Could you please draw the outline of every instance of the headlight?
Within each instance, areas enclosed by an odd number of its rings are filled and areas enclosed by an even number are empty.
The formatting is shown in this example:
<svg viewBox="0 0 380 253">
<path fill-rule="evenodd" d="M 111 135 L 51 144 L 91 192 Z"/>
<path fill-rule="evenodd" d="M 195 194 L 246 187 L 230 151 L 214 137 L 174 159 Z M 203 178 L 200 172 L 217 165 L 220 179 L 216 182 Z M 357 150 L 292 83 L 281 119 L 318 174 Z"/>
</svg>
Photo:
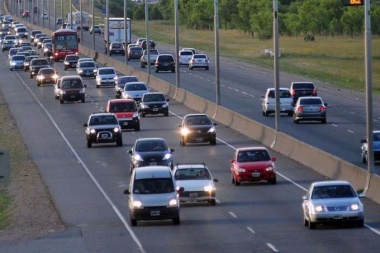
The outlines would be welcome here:
<svg viewBox="0 0 380 253">
<path fill-rule="evenodd" d="M 114 133 L 116 133 L 120 132 L 120 128 L 116 127 L 114 129 Z"/>
<path fill-rule="evenodd" d="M 214 190 L 212 186 L 210 185 L 208 185 L 204 187 L 204 191 L 208 192 L 212 192 Z"/>
<path fill-rule="evenodd" d="M 116 76 L 112 79 L 117 80 L 118 78 L 118 76 Z"/>
<path fill-rule="evenodd" d="M 16 62 L 11 62 L 12 67 L 13 66 L 16 65 Z"/>
<path fill-rule="evenodd" d="M 44 52 L 47 52 L 48 50 L 49 49 L 45 47 L 44 50 Z"/>
<path fill-rule="evenodd" d="M 272 167 L 268 167 L 264 170 L 269 171 L 273 171 L 275 169 Z"/>
<path fill-rule="evenodd" d="M 135 200 L 133 202 L 133 207 L 136 208 L 142 208 L 142 204 L 141 201 Z"/>
<path fill-rule="evenodd" d="M 213 127 L 209 129 L 208 132 L 209 133 L 214 133 L 216 129 L 214 128 L 216 127 Z"/>
<path fill-rule="evenodd" d="M 242 173 L 246 171 L 244 168 L 239 168 L 237 171 L 240 173 Z"/>
<path fill-rule="evenodd" d="M 91 134 L 95 134 L 96 132 L 96 130 L 92 128 L 91 130 L 90 128 L 90 132 Z"/>
<path fill-rule="evenodd" d="M 85 93 L 85 88 L 81 88 L 83 89 L 80 89 L 79 93 L 82 93 L 80 94 Z"/>
<path fill-rule="evenodd" d="M 29 66 L 31 64 L 28 62 L 24 62 L 25 67 L 26 66 Z"/>
<path fill-rule="evenodd" d="M 140 104 L 141 108 L 148 108 L 148 105 L 142 104 Z"/>
<path fill-rule="evenodd" d="M 356 204 L 351 204 L 350 207 L 351 210 L 355 211 L 359 210 L 359 205 L 355 203 Z"/>
<path fill-rule="evenodd" d="M 55 74 L 53 76 L 54 79 L 58 79 L 59 77 L 59 75 Z"/>
<path fill-rule="evenodd" d="M 163 160 L 167 160 L 171 158 L 172 155 L 168 153 L 164 155 L 166 156 L 163 157 Z"/>
<path fill-rule="evenodd" d="M 178 205 L 178 201 L 176 199 L 172 199 L 169 201 L 169 205 L 170 207 L 174 207 Z"/>
<path fill-rule="evenodd" d="M 83 73 L 83 70 L 81 69 L 78 70 L 79 73 Z"/>
<path fill-rule="evenodd" d="M 95 69 L 92 71 L 95 73 L 98 71 Z"/>
<path fill-rule="evenodd" d="M 165 103 L 165 105 L 164 103 L 162 107 L 164 108 L 168 107 L 168 103 Z"/>
<path fill-rule="evenodd" d="M 136 155 L 133 155 L 133 160 L 139 161 L 143 161 L 142 157 L 138 154 L 134 154 Z"/>
<path fill-rule="evenodd" d="M 186 128 L 182 128 L 181 131 L 181 135 L 185 136 L 191 133 L 191 131 L 190 130 Z"/>
<path fill-rule="evenodd" d="M 322 205 L 318 205 L 314 207 L 314 210 L 317 212 L 323 212 L 324 210 L 323 206 Z"/>
<path fill-rule="evenodd" d="M 140 113 L 136 112 L 133 114 L 133 118 L 138 117 L 139 117 L 139 114 Z"/>
<path fill-rule="evenodd" d="M 64 90 L 60 90 L 60 94 L 64 95 L 65 93 L 66 95 L 66 91 Z M 94 129 L 94 131 L 95 131 L 95 130 Z"/>
</svg>

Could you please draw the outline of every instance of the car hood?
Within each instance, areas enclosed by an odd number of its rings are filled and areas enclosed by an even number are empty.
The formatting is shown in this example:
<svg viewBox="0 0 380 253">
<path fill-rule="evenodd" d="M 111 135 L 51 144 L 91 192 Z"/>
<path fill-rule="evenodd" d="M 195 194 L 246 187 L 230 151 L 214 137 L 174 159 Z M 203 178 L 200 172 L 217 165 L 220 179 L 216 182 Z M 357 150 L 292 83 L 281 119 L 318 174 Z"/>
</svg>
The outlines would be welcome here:
<svg viewBox="0 0 380 253">
<path fill-rule="evenodd" d="M 95 67 L 82 67 L 77 69 L 80 69 L 78 70 L 86 71 L 90 70 L 92 71 L 97 68 Z"/>
<path fill-rule="evenodd" d="M 351 198 L 335 198 L 317 199 L 312 199 L 311 201 L 313 204 L 314 205 L 335 206 L 347 206 L 355 203 L 361 205 L 361 201 L 357 197 L 353 197 Z"/>
<path fill-rule="evenodd" d="M 153 207 L 158 206 L 156 207 L 163 206 L 168 206 L 169 201 L 172 199 L 177 199 L 177 194 L 176 192 L 173 192 L 169 193 L 149 194 L 135 194 L 131 195 L 133 200 L 138 200 L 142 202 L 143 207 Z"/>
<path fill-rule="evenodd" d="M 211 180 L 176 180 L 176 185 L 184 188 L 184 191 L 204 191 L 204 187 L 207 186 L 214 186 L 213 181 Z"/>
<path fill-rule="evenodd" d="M 103 74 L 102 75 L 98 75 L 96 76 L 103 79 L 104 78 L 113 78 L 117 76 L 114 74 Z"/>
<path fill-rule="evenodd" d="M 274 166 L 273 162 L 269 161 L 257 161 L 253 162 L 242 162 L 238 163 L 238 167 L 246 169 L 248 171 L 263 170 L 269 167 L 274 167 Z"/>
<path fill-rule="evenodd" d="M 144 94 L 148 92 L 147 90 L 142 90 L 138 91 L 125 91 L 123 92 L 125 97 L 126 95 L 127 97 L 127 95 L 133 98 L 141 98 Z"/>
<path fill-rule="evenodd" d="M 156 151 L 148 152 L 137 152 L 138 155 L 145 161 L 156 162 L 161 161 L 166 154 L 171 153 L 167 150 L 163 151 L 159 151 L 155 152 Z"/>
<path fill-rule="evenodd" d="M 163 105 L 167 103 L 166 101 L 153 101 L 149 102 L 143 102 L 144 105 Z"/>
</svg>

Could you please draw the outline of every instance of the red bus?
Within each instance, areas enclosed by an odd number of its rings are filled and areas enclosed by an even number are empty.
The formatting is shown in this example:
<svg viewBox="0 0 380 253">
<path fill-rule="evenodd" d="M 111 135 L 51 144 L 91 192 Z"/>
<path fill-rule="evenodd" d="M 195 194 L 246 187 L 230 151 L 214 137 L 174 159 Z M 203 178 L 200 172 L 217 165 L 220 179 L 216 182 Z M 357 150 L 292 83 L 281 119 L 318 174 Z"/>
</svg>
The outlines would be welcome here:
<svg viewBox="0 0 380 253">
<path fill-rule="evenodd" d="M 77 32 L 69 29 L 60 29 L 56 31 L 55 31 L 52 36 L 52 45 L 53 55 L 54 61 L 58 61 L 65 58 L 66 55 L 71 54 L 78 54 L 78 37 Z"/>
</svg>

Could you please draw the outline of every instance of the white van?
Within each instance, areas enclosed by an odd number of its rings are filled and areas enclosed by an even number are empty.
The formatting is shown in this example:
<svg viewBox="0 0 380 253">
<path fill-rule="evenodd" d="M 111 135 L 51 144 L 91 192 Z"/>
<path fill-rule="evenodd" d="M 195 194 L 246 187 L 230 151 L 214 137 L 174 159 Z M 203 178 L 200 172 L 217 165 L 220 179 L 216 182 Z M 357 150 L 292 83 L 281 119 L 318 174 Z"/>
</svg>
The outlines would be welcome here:
<svg viewBox="0 0 380 253">
<path fill-rule="evenodd" d="M 147 166 L 143 167 L 138 167 L 134 169 L 131 175 L 130 184 L 128 189 L 123 192 L 129 195 L 129 199 L 128 203 L 130 211 L 130 221 L 132 226 L 137 226 L 137 220 L 166 220 L 171 219 L 176 225 L 180 224 L 180 205 L 178 193 L 184 191 L 183 187 L 177 190 L 171 168 L 167 166 Z"/>
<path fill-rule="evenodd" d="M 289 115 L 287 116 L 291 116 L 293 115 L 294 105 L 293 99 L 292 99 L 290 91 L 288 88 L 279 88 L 279 92 L 280 96 L 279 100 L 280 102 L 280 113 L 285 113 Z M 275 88 L 268 88 L 264 96 L 261 97 L 262 103 L 262 112 L 263 116 L 267 116 L 272 113 L 275 113 L 276 102 L 275 95 Z"/>
</svg>

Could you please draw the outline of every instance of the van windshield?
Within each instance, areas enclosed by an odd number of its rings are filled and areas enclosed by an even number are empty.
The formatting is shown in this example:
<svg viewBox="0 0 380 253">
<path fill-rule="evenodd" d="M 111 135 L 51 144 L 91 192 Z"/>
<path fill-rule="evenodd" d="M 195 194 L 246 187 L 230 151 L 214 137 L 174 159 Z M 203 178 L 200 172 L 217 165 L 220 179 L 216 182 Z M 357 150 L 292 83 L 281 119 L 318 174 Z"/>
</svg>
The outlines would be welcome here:
<svg viewBox="0 0 380 253">
<path fill-rule="evenodd" d="M 169 193 L 174 192 L 174 188 L 173 181 L 169 178 L 149 178 L 145 179 L 139 179 L 135 180 L 133 187 L 133 193 L 138 194 L 158 194 Z"/>
</svg>

